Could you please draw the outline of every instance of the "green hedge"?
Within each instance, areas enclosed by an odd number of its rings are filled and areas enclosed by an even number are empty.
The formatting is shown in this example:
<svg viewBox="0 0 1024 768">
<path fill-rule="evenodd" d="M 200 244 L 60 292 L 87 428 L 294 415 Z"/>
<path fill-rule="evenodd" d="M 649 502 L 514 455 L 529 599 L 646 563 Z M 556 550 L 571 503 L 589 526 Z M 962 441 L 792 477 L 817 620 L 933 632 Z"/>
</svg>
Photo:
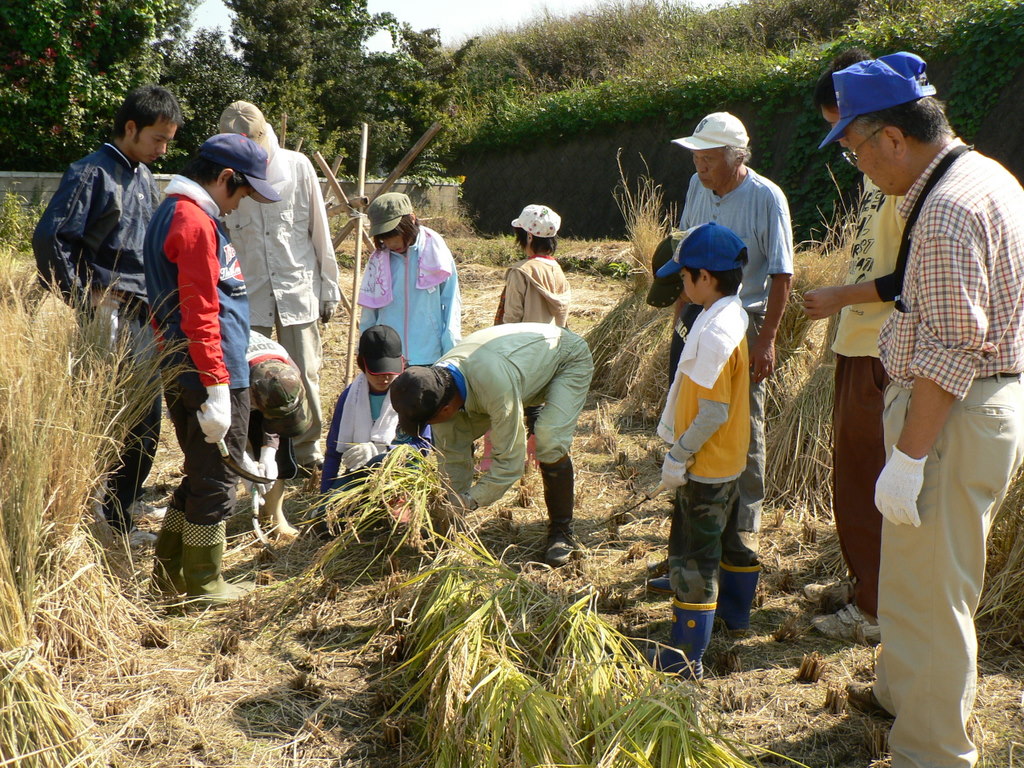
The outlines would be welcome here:
<svg viewBox="0 0 1024 768">
<path fill-rule="evenodd" d="M 880 54 L 897 50 L 913 50 L 927 59 L 952 60 L 955 65 L 952 80 L 939 96 L 949 103 L 949 118 L 960 135 L 970 141 L 984 117 L 1024 61 L 1024 0 L 924 0 L 900 5 L 898 14 L 856 22 L 842 35 L 826 43 L 807 43 L 787 55 L 766 53 L 751 56 L 724 52 L 682 72 L 660 75 L 626 75 L 549 94 L 529 93 L 520 86 L 478 97 L 490 104 L 490 114 L 464 120 L 460 127 L 462 152 L 490 152 L 542 142 L 551 144 L 594 132 L 606 132 L 622 125 L 655 119 L 671 123 L 706 113 L 727 104 L 747 103 L 755 106 L 761 124 L 776 125 L 789 114 L 786 130 L 793 133 L 790 156 L 778 164 L 759 145 L 757 166 L 776 168 L 774 180 L 787 191 L 799 235 L 806 238 L 824 217 L 831 216 L 838 186 L 844 187 L 853 180 L 854 170 L 840 163 L 825 167 L 815 149 L 824 131 L 821 119 L 809 106 L 812 87 L 826 62 L 845 47 L 860 46 Z"/>
</svg>

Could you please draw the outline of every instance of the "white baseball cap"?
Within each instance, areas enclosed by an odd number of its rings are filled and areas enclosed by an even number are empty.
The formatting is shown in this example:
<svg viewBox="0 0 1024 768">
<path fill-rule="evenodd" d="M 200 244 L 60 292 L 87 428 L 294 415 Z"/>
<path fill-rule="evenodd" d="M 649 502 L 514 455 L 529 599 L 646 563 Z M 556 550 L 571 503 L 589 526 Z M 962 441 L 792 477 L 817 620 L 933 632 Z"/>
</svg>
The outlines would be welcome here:
<svg viewBox="0 0 1024 768">
<path fill-rule="evenodd" d="M 511 226 L 521 228 L 536 237 L 550 238 L 556 236 L 561 222 L 560 216 L 547 206 L 533 204 L 525 207 L 518 217 L 511 222 Z"/>
<path fill-rule="evenodd" d="M 702 150 L 723 147 L 739 147 L 744 148 L 748 146 L 749 138 L 742 122 L 735 116 L 727 112 L 716 112 L 708 115 L 699 122 L 692 136 L 675 139 L 671 142 L 692 150 Z"/>
</svg>

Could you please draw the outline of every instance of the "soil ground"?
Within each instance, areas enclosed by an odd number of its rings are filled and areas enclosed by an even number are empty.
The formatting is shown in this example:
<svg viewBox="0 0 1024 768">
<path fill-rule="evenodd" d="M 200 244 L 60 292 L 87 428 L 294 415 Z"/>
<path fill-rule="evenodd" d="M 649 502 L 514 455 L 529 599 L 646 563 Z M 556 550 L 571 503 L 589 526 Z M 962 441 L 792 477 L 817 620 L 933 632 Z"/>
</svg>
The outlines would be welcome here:
<svg viewBox="0 0 1024 768">
<path fill-rule="evenodd" d="M 380 719 L 394 693 L 382 689 L 379 680 L 391 652 L 387 635 L 379 633 L 395 603 L 394 587 L 410 574 L 416 563 L 388 561 L 358 580 L 318 589 L 290 611 L 276 610 L 274 596 L 308 567 L 321 543 L 305 537 L 267 554 L 254 540 L 244 513 L 230 521 L 229 577 L 256 579 L 261 588 L 235 606 L 206 614 L 163 617 L 164 636 L 152 637 L 119 669 L 86 667 L 75 672 L 73 698 L 87 710 L 112 748 L 111 765 L 297 768 L 416 765 L 411 737 L 400 723 Z M 765 765 L 800 763 L 813 767 L 860 768 L 885 765 L 887 722 L 846 711 L 841 694 L 846 681 L 872 679 L 875 649 L 818 637 L 808 625 L 817 608 L 801 600 L 801 586 L 838 577 L 843 568 L 830 522 L 769 504 L 760 543 L 764 572 L 749 637 L 733 640 L 717 629 L 707 656 L 711 674 L 693 690 L 704 699 L 709 721 L 726 737 L 751 744 Z M 668 496 L 643 504 L 621 526 L 609 527 L 609 516 L 657 484 L 663 447 L 650 422 L 621 412 L 619 402 L 593 394 L 582 416 L 572 450 L 577 470 L 577 531 L 584 557 L 554 574 L 568 591 L 594 584 L 600 596 L 599 610 L 630 635 L 667 641 L 670 615 L 669 601 L 645 594 L 646 564 L 661 559 L 668 533 Z M 1024 665 L 1019 648 L 983 646 L 974 732 L 986 768 L 1002 768 L 1024 760 Z M 534 471 L 499 503 L 474 513 L 471 522 L 486 545 L 511 565 L 531 572 L 545 534 L 545 515 L 539 476 Z M 574 297 L 570 328 L 582 333 L 597 322 L 630 289 L 625 281 L 584 272 L 571 272 Z M 503 280 L 502 268 L 467 262 L 460 266 L 466 334 L 490 324 Z M 322 396 L 326 420 L 343 385 L 348 334 L 345 316 L 326 327 Z M 166 423 L 156 469 L 149 482 L 148 499 L 160 502 L 177 482 L 182 460 Z M 311 482 L 292 481 L 285 506 L 292 520 L 300 518 L 313 499 Z M 143 584 L 150 567 L 148 551 L 129 563 L 127 584 Z M 623 243 L 581 245 L 605 262 L 626 248 Z M 238 509 L 247 510 L 248 498 L 242 494 Z M 650 403 L 652 416 L 662 403 Z"/>
</svg>

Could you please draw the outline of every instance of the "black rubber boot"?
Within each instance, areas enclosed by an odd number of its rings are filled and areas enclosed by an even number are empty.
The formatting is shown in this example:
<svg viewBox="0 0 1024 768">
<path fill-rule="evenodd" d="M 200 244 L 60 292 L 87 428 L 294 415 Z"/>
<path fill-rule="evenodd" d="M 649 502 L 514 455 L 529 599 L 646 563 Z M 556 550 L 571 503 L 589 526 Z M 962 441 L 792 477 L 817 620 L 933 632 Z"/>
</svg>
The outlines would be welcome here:
<svg viewBox="0 0 1024 768">
<path fill-rule="evenodd" d="M 571 458 L 567 455 L 558 461 L 550 464 L 539 463 L 543 485 L 545 501 L 549 517 L 545 562 L 552 567 L 564 566 L 570 559 L 576 547 L 572 534 L 572 525 L 574 501 L 574 474 Z"/>
</svg>

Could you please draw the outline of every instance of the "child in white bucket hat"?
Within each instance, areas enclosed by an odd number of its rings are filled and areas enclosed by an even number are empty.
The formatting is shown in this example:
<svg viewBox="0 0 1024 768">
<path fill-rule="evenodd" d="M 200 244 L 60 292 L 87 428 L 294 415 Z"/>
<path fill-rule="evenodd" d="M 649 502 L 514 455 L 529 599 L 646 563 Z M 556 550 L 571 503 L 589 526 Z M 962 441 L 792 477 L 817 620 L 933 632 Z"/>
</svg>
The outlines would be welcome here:
<svg viewBox="0 0 1024 768">
<path fill-rule="evenodd" d="M 533 204 L 525 207 L 511 225 L 518 244 L 526 257 L 507 270 L 505 287 L 502 293 L 495 318 L 495 324 L 530 322 L 550 323 L 562 327 L 567 326 L 571 290 L 561 267 L 554 258 L 561 217 L 548 206 Z M 525 409 L 528 434 L 528 457 L 532 460 L 534 456 L 533 426 L 542 406 L 532 406 Z M 485 440 L 485 456 L 482 466 L 487 467 L 489 447 Z"/>
<path fill-rule="evenodd" d="M 557 235 L 561 222 L 560 216 L 547 205 L 527 205 L 511 223 L 515 237 L 526 258 L 511 266 L 506 274 L 506 282 L 495 319 L 495 324 L 527 322 L 552 323 L 566 328 L 571 292 L 562 269 L 553 256 L 557 247 Z"/>
</svg>

